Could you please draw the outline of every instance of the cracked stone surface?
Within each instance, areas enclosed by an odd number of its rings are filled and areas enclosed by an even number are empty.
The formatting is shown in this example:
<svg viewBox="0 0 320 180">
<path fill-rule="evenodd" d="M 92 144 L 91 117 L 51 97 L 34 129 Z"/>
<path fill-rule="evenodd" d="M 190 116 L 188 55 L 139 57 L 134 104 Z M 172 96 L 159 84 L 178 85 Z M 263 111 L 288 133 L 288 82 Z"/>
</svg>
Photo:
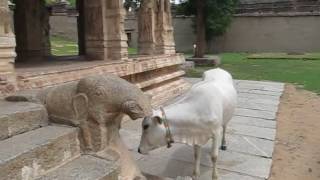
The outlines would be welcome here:
<svg viewBox="0 0 320 180">
<path fill-rule="evenodd" d="M 227 137 L 228 151 L 220 151 L 218 162 L 219 174 L 221 180 L 262 180 L 268 178 L 272 162 L 272 156 L 276 131 L 276 114 L 278 110 L 279 101 L 284 89 L 284 83 L 257 81 L 239 80 L 235 80 L 235 84 L 239 94 L 238 101 L 238 105 L 235 115 L 229 124 Z M 141 132 L 141 120 L 136 121 L 128 121 L 123 124 L 121 132 L 125 142 L 134 156 L 143 172 L 150 174 L 167 178 L 180 179 L 188 179 L 187 176 L 191 176 L 193 171 L 193 148 L 189 146 L 181 144 L 174 144 L 171 149 L 161 148 L 151 152 L 149 155 L 141 155 L 137 153 L 137 148 L 139 144 Z M 203 151 L 201 159 L 201 180 L 207 180 L 211 179 L 211 163 L 209 153 L 210 147 L 210 143 L 201 148 Z M 200 81 L 202 79 L 191 78 L 186 79 L 193 84 Z M 169 104 L 175 101 L 171 100 Z"/>
</svg>

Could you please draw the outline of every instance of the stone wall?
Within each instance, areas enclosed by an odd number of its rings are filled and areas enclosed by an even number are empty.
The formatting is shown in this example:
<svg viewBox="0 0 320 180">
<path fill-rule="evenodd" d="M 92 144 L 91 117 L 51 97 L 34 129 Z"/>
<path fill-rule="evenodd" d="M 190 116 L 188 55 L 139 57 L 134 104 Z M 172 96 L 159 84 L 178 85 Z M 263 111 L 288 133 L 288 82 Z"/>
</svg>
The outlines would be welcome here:
<svg viewBox="0 0 320 180">
<path fill-rule="evenodd" d="M 236 13 L 238 14 L 251 13 L 261 13 L 280 12 L 319 12 L 320 10 L 320 5 L 318 0 L 241 0 L 239 5 L 236 9 Z"/>
<path fill-rule="evenodd" d="M 179 67 L 185 60 L 183 54 L 173 54 L 171 55 L 159 55 L 136 57 L 130 58 L 129 61 L 121 61 L 114 63 L 99 61 L 75 62 L 61 66 L 57 65 L 34 67 L 25 67 L 17 68 L 17 82 L 19 90 L 39 89 L 53 86 L 67 82 L 75 81 L 87 76 L 94 75 L 113 74 L 121 77 L 136 85 L 144 91 L 153 96 L 152 101 L 155 106 L 159 105 L 165 101 L 180 94 L 184 91 L 189 88 L 189 84 L 180 78 L 185 74 Z M 1 96 L 1 90 L 0 92 L 0 98 Z"/>
<path fill-rule="evenodd" d="M 320 33 L 317 32 L 320 28 L 320 16 L 313 14 L 295 14 L 286 14 L 276 16 L 272 15 L 260 16 L 236 16 L 226 34 L 213 40 L 210 45 L 210 52 L 270 52 L 303 51 L 305 52 L 320 51 Z M 190 17 L 184 17 L 182 16 L 173 18 L 175 43 L 178 52 L 192 52 L 192 48 L 195 41 L 195 35 L 192 28 L 192 21 Z M 137 48 L 137 38 L 138 36 L 136 20 L 134 18 L 126 19 L 126 29 L 131 29 L 131 47 Z M 60 32 L 64 31 L 63 27 L 69 26 L 66 24 L 74 17 L 65 17 L 65 18 L 52 16 L 50 22 L 52 26 L 56 26 L 57 19 L 60 19 L 59 23 L 61 24 Z M 66 35 L 71 33 L 65 28 Z M 67 35 L 68 38 L 72 36 Z"/>
<path fill-rule="evenodd" d="M 177 51 L 184 52 L 192 52 L 193 50 L 193 45 L 196 41 L 196 37 L 194 31 L 192 27 L 192 19 L 189 17 L 179 16 L 181 17 L 175 17 L 173 21 L 174 29 L 174 34 L 176 45 L 176 47 Z"/>
<path fill-rule="evenodd" d="M 214 39 L 210 46 L 211 51 L 218 52 L 316 52 L 320 52 L 320 35 L 319 31 L 320 27 L 320 16 L 302 16 L 298 15 L 299 16 L 242 16 L 236 17 L 225 35 Z"/>
<path fill-rule="evenodd" d="M 71 40 L 78 41 L 77 22 L 77 18 L 76 16 L 60 15 L 50 16 L 50 34 L 53 35 L 57 35 Z"/>
</svg>

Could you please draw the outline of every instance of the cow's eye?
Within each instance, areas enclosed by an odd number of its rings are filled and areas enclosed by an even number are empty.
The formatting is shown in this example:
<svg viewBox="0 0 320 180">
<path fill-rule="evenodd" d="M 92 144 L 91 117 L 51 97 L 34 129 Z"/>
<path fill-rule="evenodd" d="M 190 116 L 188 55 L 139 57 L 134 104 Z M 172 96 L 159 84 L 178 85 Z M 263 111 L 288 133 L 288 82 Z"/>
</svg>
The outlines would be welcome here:
<svg viewBox="0 0 320 180">
<path fill-rule="evenodd" d="M 144 130 L 148 129 L 149 125 L 144 125 L 143 128 Z"/>
</svg>

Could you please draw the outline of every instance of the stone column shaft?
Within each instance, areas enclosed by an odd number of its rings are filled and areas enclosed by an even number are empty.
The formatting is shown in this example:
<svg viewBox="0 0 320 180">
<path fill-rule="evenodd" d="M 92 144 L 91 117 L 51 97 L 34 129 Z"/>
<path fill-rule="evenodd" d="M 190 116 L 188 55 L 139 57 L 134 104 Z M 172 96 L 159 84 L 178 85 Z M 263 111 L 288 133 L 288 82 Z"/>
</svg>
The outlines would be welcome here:
<svg viewBox="0 0 320 180">
<path fill-rule="evenodd" d="M 139 41 L 138 39 L 139 46 L 139 54 L 144 54 L 148 55 L 153 54 L 175 54 L 175 45 L 173 35 L 173 31 L 170 0 L 144 0 L 142 3 L 139 14 L 138 22 L 139 26 Z"/>
<path fill-rule="evenodd" d="M 106 43 L 106 37 L 103 35 L 105 34 L 104 29 L 104 12 L 103 8 L 104 6 L 104 1 L 100 0 L 84 0 L 84 19 L 85 35 L 84 33 L 85 39 L 85 48 L 86 56 L 91 60 L 104 60 L 107 54 Z"/>
<path fill-rule="evenodd" d="M 39 61 L 43 60 L 43 57 L 50 55 L 49 27 L 49 15 L 45 6 L 45 2 L 41 0 L 35 0 L 21 1 L 17 0 L 14 12 L 15 22 L 14 20 L 17 46 L 16 50 L 18 55 L 17 62 L 32 62 Z"/>
<path fill-rule="evenodd" d="M 156 54 L 174 54 L 175 52 L 175 46 L 174 39 L 172 22 L 171 7 L 170 0 L 158 0 L 158 3 L 156 7 L 156 18 L 157 16 L 155 35 L 156 33 Z"/>
<path fill-rule="evenodd" d="M 107 1 L 106 16 L 106 21 L 107 41 L 108 55 L 108 59 L 114 60 L 127 59 L 128 57 L 128 51 L 127 36 L 125 32 L 124 24 L 126 13 L 126 12 L 123 6 L 123 1 L 121 0 L 109 0 Z"/>
<path fill-rule="evenodd" d="M 85 41 L 86 55 L 90 58 L 94 60 L 116 60 L 127 59 L 128 54 L 127 47 L 127 38 L 124 29 L 124 21 L 125 11 L 122 6 L 122 0 L 85 0 L 84 4 L 85 20 Z"/>
<path fill-rule="evenodd" d="M 156 42 L 155 35 L 155 28 L 156 22 L 155 24 L 156 19 L 154 9 L 155 11 L 155 5 L 156 5 L 154 0 L 143 0 L 138 14 L 138 53 L 142 55 L 150 55 L 154 54 L 155 48 L 155 40 Z"/>
</svg>

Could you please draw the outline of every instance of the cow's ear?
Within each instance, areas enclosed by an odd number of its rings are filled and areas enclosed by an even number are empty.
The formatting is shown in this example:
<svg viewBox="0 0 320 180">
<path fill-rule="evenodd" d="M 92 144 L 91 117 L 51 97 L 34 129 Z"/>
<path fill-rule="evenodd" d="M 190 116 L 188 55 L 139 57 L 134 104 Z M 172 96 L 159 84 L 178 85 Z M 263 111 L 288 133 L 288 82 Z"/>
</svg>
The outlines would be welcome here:
<svg viewBox="0 0 320 180">
<path fill-rule="evenodd" d="M 163 122 L 162 123 L 162 118 L 161 118 L 158 116 L 154 116 L 153 118 L 153 122 L 157 124 L 162 124 Z"/>
</svg>

